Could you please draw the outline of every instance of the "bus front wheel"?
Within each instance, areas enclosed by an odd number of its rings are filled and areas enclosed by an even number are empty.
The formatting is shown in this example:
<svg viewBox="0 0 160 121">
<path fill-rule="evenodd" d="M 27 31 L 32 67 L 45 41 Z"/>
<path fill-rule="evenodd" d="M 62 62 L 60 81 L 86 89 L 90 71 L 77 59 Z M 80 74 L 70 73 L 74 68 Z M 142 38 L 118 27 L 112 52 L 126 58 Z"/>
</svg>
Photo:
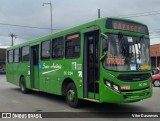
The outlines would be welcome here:
<svg viewBox="0 0 160 121">
<path fill-rule="evenodd" d="M 20 88 L 21 92 L 25 94 L 28 93 L 28 89 L 26 87 L 26 81 L 24 77 L 21 77 L 20 82 Z"/>
<path fill-rule="evenodd" d="M 67 86 L 65 94 L 66 100 L 68 105 L 74 108 L 77 108 L 79 106 L 80 102 L 78 98 L 77 90 L 75 85 L 73 83 L 69 83 Z"/>
</svg>

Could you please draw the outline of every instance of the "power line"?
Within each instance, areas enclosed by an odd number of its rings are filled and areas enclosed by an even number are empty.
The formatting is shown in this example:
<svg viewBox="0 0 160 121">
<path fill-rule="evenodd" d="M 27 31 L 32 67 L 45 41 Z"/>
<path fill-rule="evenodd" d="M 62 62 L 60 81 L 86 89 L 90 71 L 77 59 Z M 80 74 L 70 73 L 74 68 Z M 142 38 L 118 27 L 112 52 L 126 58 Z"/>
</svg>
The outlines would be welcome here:
<svg viewBox="0 0 160 121">
<path fill-rule="evenodd" d="M 12 24 L 4 23 L 0 23 L 0 25 L 12 26 L 21 27 L 27 28 L 40 29 L 45 29 L 50 30 L 50 28 L 44 28 L 32 26 L 20 25 Z M 148 31 L 151 33 L 160 32 L 160 29 L 155 29 L 153 30 Z M 62 30 L 60 29 L 51 29 L 54 30 Z M 10 29 L 8 28 L 4 28 L 6 29 Z M 5 29 L 3 28 L 0 28 L 1 29 Z M 160 13 L 159 12 L 159 14 L 160 14 Z"/>
<path fill-rule="evenodd" d="M 153 10 L 155 11 L 150 11 L 138 13 L 124 15 L 118 16 L 116 17 L 125 17 L 126 15 L 126 18 L 137 17 L 148 16 L 152 15 L 156 15 L 160 14 L 160 10 Z M 33 26 L 21 25 L 14 24 L 4 23 L 0 23 L 0 25 L 12 26 L 19 27 L 28 28 L 37 29 L 41 29 L 50 30 L 50 28 L 45 28 Z M 160 31 L 160 29 L 156 29 L 158 30 L 150 31 L 150 33 L 155 33 L 155 31 Z M 51 29 L 54 30 L 62 30 L 60 29 Z"/>
<path fill-rule="evenodd" d="M 149 11 L 137 13 L 130 14 L 122 15 L 114 16 L 117 17 L 122 17 L 134 15 L 140 14 L 144 14 L 156 12 L 160 12 L 160 10 L 156 10 L 152 11 Z"/>
<path fill-rule="evenodd" d="M 128 18 L 135 17 L 147 16 L 152 15 L 156 15 L 160 14 L 160 10 L 153 10 L 155 11 L 150 11 L 138 13 L 124 15 L 114 16 L 117 17 L 124 17 Z M 28 28 L 39 29 L 43 29 L 50 30 L 50 28 L 45 28 L 33 26 L 21 25 L 14 24 L 4 23 L 0 23 L 0 25 L 14 26 Z M 51 29 L 54 30 L 62 30 L 60 29 Z M 142 14 L 143 15 L 138 15 L 138 14 Z"/>
<path fill-rule="evenodd" d="M 155 33 L 160 32 L 160 29 L 153 29 L 155 30 L 151 30 L 148 32 L 152 33 L 157 32 Z"/>
<path fill-rule="evenodd" d="M 50 28 L 44 28 L 33 26 L 20 25 L 14 24 L 2 23 L 0 23 L 0 25 L 12 26 L 21 27 L 27 28 L 38 29 L 43 29 L 50 30 Z M 54 30 L 61 30 L 59 29 L 51 29 Z"/>
<path fill-rule="evenodd" d="M 160 14 L 160 10 L 157 10 L 153 11 L 148 12 L 150 11 L 147 12 L 144 12 L 132 14 L 123 15 L 115 16 L 116 17 L 124 17 L 128 18 L 137 17 L 148 16 L 152 15 L 156 15 Z M 50 30 L 50 28 L 45 28 L 33 26 L 21 25 L 14 24 L 4 23 L 0 23 L 0 25 L 13 26 L 26 28 L 39 29 L 43 29 Z M 54 30 L 62 30 L 60 29 L 51 29 Z M 138 15 L 138 14 L 142 14 L 143 15 Z M 152 13 L 155 12 L 157 13 Z"/>
<path fill-rule="evenodd" d="M 151 33 L 149 34 L 160 33 L 160 29 L 159 31 L 158 30 L 156 31 L 152 31 L 148 33 Z"/>
<path fill-rule="evenodd" d="M 135 16 L 137 15 L 133 16 L 129 16 L 125 18 L 139 17 L 146 16 L 156 15 L 160 14 L 160 13 L 151 13 L 149 14 L 139 15 Z"/>
<path fill-rule="evenodd" d="M 150 32 L 150 35 L 160 34 L 160 32 L 155 32 L 157 31 L 153 32 Z"/>
<path fill-rule="evenodd" d="M 157 37 L 150 37 L 150 39 L 160 38 L 160 37 L 156 36 Z"/>
</svg>

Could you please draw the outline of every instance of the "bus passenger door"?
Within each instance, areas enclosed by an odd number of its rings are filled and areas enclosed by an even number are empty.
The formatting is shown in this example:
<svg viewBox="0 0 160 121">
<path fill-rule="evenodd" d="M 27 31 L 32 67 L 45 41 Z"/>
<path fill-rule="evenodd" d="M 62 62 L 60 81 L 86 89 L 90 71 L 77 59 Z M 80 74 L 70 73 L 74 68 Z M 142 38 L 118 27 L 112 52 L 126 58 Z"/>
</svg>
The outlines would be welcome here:
<svg viewBox="0 0 160 121">
<path fill-rule="evenodd" d="M 84 65 L 83 69 L 84 81 L 84 98 L 86 98 L 98 100 L 99 98 L 99 31 L 93 31 L 91 32 L 85 33 L 84 36 L 84 62 L 83 66 Z"/>
<path fill-rule="evenodd" d="M 39 62 L 39 45 L 34 45 L 36 46 L 31 46 L 30 51 L 31 51 L 30 62 L 30 76 L 31 84 L 31 88 L 38 89 L 39 87 L 39 70 L 38 66 Z"/>
</svg>

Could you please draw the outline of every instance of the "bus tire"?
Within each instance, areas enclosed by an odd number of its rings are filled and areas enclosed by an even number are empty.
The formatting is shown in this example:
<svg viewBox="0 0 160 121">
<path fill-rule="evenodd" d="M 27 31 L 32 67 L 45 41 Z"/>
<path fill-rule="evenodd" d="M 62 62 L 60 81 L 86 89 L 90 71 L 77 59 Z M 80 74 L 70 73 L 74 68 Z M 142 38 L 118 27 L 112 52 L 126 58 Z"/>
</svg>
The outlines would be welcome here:
<svg viewBox="0 0 160 121">
<path fill-rule="evenodd" d="M 29 92 L 27 88 L 26 87 L 26 81 L 24 77 L 21 77 L 20 82 L 20 89 L 22 93 L 27 94 Z"/>
<path fill-rule="evenodd" d="M 80 103 L 80 99 L 79 101 L 77 91 L 75 84 L 74 86 L 74 83 L 69 83 L 67 86 L 65 93 L 66 100 L 68 105 L 71 107 L 75 108 L 79 107 Z"/>
</svg>

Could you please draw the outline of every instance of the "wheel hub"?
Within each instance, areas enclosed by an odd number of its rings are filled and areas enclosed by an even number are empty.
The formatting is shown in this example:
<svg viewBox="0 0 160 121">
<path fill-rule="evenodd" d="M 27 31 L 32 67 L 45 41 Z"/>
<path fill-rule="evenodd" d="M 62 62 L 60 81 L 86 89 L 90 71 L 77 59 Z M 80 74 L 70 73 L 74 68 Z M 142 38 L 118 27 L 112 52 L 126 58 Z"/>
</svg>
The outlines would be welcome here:
<svg viewBox="0 0 160 121">
<path fill-rule="evenodd" d="M 160 86 L 160 81 L 157 80 L 156 82 L 155 80 L 155 84 L 156 86 Z"/>
<path fill-rule="evenodd" d="M 68 93 L 68 97 L 69 101 L 73 101 L 75 98 L 75 92 L 73 90 L 69 90 Z"/>
</svg>

